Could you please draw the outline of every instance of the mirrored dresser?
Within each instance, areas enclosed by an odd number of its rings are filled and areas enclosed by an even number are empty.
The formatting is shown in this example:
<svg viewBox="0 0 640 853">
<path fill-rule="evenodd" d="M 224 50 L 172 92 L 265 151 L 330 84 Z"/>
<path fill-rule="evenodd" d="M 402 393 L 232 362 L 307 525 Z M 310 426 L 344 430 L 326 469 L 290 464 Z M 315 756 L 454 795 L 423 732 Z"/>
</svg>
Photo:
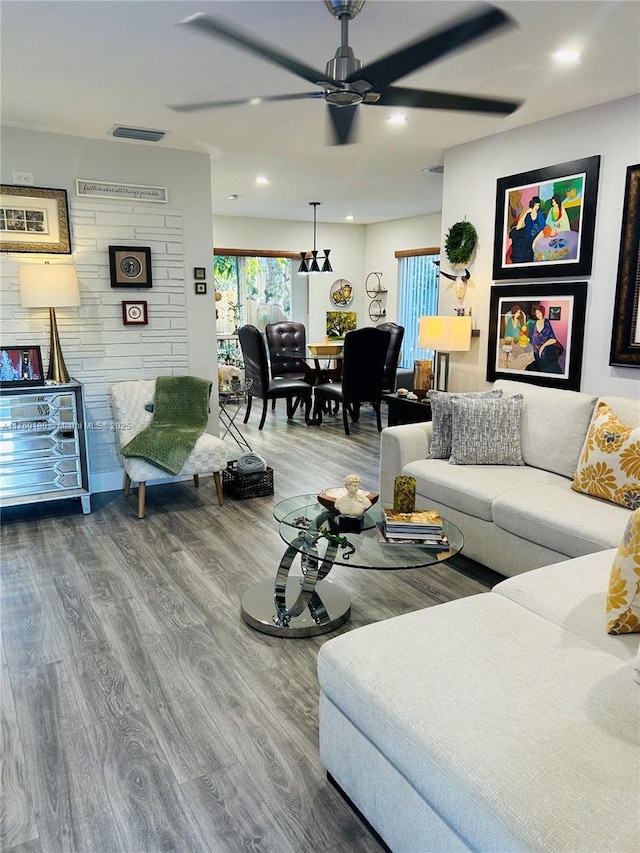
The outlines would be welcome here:
<svg viewBox="0 0 640 853">
<path fill-rule="evenodd" d="M 70 498 L 80 498 L 83 514 L 91 513 L 83 395 L 81 383 L 72 381 L 65 384 L 16 388 L 6 387 L 0 388 L 0 507 Z"/>
</svg>

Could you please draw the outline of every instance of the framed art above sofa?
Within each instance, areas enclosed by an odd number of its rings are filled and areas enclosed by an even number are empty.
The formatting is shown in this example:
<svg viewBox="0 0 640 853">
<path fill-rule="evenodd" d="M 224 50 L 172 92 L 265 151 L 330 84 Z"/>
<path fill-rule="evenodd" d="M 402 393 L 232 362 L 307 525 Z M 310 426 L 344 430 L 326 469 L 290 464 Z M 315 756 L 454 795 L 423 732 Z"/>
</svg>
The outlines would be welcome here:
<svg viewBox="0 0 640 853">
<path fill-rule="evenodd" d="M 640 367 L 640 163 L 628 167 L 627 172 L 623 216 L 613 320 L 610 365 L 632 367 Z"/>
<path fill-rule="evenodd" d="M 600 156 L 593 156 L 497 179 L 493 269 L 493 279 L 498 280 L 523 279 L 565 276 L 586 276 L 591 274 Z"/>
<path fill-rule="evenodd" d="M 543 283 L 532 285 L 494 285 L 491 290 L 490 317 L 486 380 L 493 381 L 499 378 L 526 382 L 551 387 L 580 391 L 587 282 L 566 283 Z"/>
</svg>

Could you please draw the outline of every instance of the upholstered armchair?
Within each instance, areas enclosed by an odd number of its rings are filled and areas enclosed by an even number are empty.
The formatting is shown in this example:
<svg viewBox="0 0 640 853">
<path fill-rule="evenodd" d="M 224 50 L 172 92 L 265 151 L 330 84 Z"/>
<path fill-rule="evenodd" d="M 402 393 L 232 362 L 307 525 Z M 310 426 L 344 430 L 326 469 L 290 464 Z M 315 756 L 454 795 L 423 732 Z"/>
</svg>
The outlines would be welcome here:
<svg viewBox="0 0 640 853">
<path fill-rule="evenodd" d="M 112 406 L 116 428 L 115 432 L 121 462 L 125 471 L 124 484 L 124 497 L 129 495 L 132 483 L 138 483 L 138 518 L 144 518 L 145 512 L 146 484 L 150 481 L 171 478 L 170 474 L 139 457 L 124 457 L 121 451 L 134 437 L 151 424 L 153 416 L 153 406 L 157 380 L 132 380 L 115 383 L 110 386 Z M 199 487 L 199 475 L 213 473 L 219 505 L 223 504 L 223 497 L 221 472 L 227 466 L 227 450 L 222 440 L 205 431 L 197 440 L 183 467 L 175 477 L 193 476 L 195 487 Z"/>
</svg>

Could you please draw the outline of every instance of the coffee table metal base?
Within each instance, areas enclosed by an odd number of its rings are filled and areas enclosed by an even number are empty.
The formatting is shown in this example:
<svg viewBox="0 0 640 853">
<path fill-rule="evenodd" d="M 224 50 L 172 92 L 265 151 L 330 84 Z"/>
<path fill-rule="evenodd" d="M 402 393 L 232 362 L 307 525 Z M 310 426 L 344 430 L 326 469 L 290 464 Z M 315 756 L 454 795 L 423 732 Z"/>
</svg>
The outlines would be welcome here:
<svg viewBox="0 0 640 853">
<path fill-rule="evenodd" d="M 348 620 L 350 616 L 351 605 L 349 595 L 338 586 L 326 580 L 317 581 L 310 601 L 299 615 L 293 616 L 283 625 L 278 616 L 274 594 L 274 580 L 265 580 L 254 585 L 247 590 L 242 598 L 241 611 L 243 619 L 253 628 L 261 632 L 277 636 L 297 638 L 314 636 L 333 631 Z M 296 575 L 289 575 L 286 581 L 286 605 L 292 608 L 299 597 L 304 578 Z"/>
</svg>

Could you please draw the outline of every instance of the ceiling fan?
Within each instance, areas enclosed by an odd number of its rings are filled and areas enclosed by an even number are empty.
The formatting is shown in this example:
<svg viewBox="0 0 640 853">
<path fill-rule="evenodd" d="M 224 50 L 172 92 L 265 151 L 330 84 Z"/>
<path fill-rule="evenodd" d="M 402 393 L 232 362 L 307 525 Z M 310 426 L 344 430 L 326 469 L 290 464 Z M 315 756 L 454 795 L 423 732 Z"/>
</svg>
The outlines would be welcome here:
<svg viewBox="0 0 640 853">
<path fill-rule="evenodd" d="M 334 144 L 344 144 L 354 141 L 354 122 L 359 104 L 370 105 L 509 114 L 519 107 L 521 102 L 471 95 L 396 87 L 392 83 L 466 45 L 513 23 L 503 11 L 484 3 L 466 15 L 364 66 L 348 44 L 348 22 L 358 15 L 366 0 L 324 0 L 328 9 L 341 24 L 341 44 L 323 73 L 286 54 L 278 48 L 265 43 L 233 26 L 203 13 L 196 14 L 185 19 L 181 25 L 210 37 L 218 38 L 242 47 L 320 87 L 322 91 L 175 105 L 170 108 L 179 112 L 190 112 L 243 104 L 321 98 L 327 102 Z"/>
</svg>

